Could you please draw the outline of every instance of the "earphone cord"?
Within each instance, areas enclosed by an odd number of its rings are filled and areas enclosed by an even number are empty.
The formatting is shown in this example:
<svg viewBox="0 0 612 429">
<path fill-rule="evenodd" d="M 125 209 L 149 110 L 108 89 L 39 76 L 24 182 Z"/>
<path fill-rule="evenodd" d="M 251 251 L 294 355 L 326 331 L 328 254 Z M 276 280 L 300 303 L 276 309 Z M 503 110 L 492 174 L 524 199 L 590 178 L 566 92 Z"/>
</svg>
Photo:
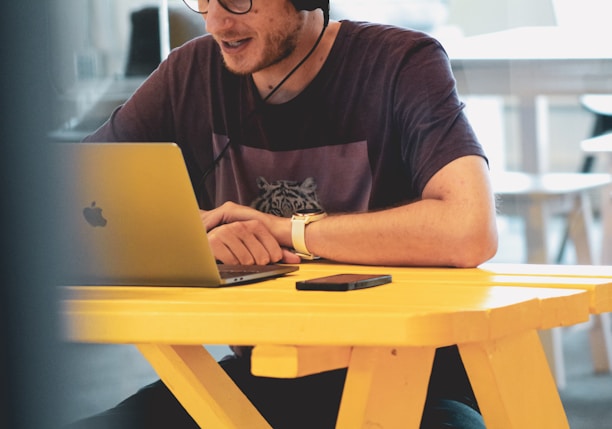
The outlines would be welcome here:
<svg viewBox="0 0 612 429">
<path fill-rule="evenodd" d="M 324 25 L 321 32 L 318 37 L 314 44 L 310 50 L 294 68 L 273 88 L 266 96 L 263 101 L 265 102 L 271 98 L 288 79 L 307 61 L 314 52 L 320 43 L 324 35 L 327 25 Z"/>
<path fill-rule="evenodd" d="M 324 23 L 322 30 L 314 44 L 310 50 L 294 68 L 271 90 L 262 101 L 265 102 L 269 100 L 291 76 L 307 61 L 314 52 L 320 43 L 323 37 L 327 27 L 327 23 Z M 219 154 L 204 173 L 198 187 L 202 186 L 205 182 L 207 178 L 214 170 L 229 148 L 232 139 L 228 139 L 228 141 Z"/>
</svg>

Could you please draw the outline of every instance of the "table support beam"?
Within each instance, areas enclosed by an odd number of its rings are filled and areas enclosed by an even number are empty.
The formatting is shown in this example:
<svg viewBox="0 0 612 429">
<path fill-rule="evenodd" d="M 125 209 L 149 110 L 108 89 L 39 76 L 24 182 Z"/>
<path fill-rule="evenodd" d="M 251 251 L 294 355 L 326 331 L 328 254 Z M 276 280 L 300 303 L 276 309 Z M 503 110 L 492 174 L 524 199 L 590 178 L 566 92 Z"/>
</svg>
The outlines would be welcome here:
<svg viewBox="0 0 612 429">
<path fill-rule="evenodd" d="M 568 422 L 542 347 L 535 330 L 484 343 L 459 344 L 459 350 L 487 427 L 495 428 L 518 429 L 530 427 L 544 429 L 569 429 Z"/>
<path fill-rule="evenodd" d="M 400 348 L 372 347 L 355 347 L 352 352 L 336 429 L 350 429 L 372 427 L 391 429 L 417 428 L 420 424 L 435 352 L 434 347 L 404 347 Z"/>
<path fill-rule="evenodd" d="M 254 346 L 251 359 L 251 371 L 253 375 L 258 376 L 280 378 L 294 378 L 306 376 L 341 368 L 345 368 L 349 366 L 352 348 L 348 346 L 330 347 L 302 346 L 271 345 Z"/>
<path fill-rule="evenodd" d="M 204 347 L 199 345 L 188 346 L 144 344 L 138 344 L 138 349 L 150 363 L 165 384 L 176 397 L 200 427 L 207 428 L 241 429 L 245 428 L 256 429 L 272 429 L 270 426 Z"/>
</svg>

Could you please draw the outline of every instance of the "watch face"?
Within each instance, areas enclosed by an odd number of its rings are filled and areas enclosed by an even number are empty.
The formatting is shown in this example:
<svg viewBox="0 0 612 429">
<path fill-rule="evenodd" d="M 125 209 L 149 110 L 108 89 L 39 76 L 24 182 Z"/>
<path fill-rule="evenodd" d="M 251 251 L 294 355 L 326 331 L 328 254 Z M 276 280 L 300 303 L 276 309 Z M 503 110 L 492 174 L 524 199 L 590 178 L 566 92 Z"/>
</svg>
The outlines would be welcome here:
<svg viewBox="0 0 612 429">
<path fill-rule="evenodd" d="M 296 212 L 296 215 L 315 215 L 324 213 L 324 211 L 322 209 L 318 208 L 304 208 L 306 209 L 301 209 Z"/>
</svg>

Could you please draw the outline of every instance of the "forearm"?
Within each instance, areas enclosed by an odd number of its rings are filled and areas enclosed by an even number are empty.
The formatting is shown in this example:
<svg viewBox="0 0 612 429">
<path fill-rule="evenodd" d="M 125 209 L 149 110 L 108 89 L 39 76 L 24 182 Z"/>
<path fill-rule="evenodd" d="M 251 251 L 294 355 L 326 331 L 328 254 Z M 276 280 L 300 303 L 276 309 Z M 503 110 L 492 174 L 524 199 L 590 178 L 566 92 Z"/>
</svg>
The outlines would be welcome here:
<svg viewBox="0 0 612 429">
<path fill-rule="evenodd" d="M 497 236 L 493 217 L 483 209 L 471 210 L 466 207 L 461 208 L 436 200 L 424 200 L 407 205 L 379 212 L 333 216 L 306 226 L 306 243 L 309 251 L 326 259 L 349 263 L 380 265 L 455 266 L 475 266 L 493 256 L 497 245 Z"/>
<path fill-rule="evenodd" d="M 446 266 L 469 267 L 475 266 L 491 258 L 497 250 L 497 238 L 495 201 L 490 185 L 486 163 L 479 157 L 465 157 L 448 164 L 429 181 L 420 201 L 376 212 L 331 216 L 307 225 L 305 232 L 306 246 L 311 253 L 327 259 L 349 263 L 380 265 L 431 266 Z M 283 230 L 277 230 L 277 239 L 283 246 L 291 246 L 290 227 L 285 219 Z"/>
</svg>

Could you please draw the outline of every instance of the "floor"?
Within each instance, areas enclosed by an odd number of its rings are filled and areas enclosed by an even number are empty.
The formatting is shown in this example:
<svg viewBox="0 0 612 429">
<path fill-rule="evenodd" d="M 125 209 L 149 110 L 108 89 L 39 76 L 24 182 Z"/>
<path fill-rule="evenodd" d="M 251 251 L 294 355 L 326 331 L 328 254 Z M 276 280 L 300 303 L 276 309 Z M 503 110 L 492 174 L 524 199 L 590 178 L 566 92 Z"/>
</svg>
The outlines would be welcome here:
<svg viewBox="0 0 612 429">
<path fill-rule="evenodd" d="M 571 429 L 603 429 L 612 427 L 612 374 L 594 374 L 590 362 L 587 325 L 579 325 L 565 329 L 563 333 L 564 347 L 564 357 L 566 361 L 567 385 L 560 393 L 570 425 Z"/>
<path fill-rule="evenodd" d="M 131 394 L 141 387 L 157 378 L 154 372 L 134 347 L 119 345 L 90 345 L 66 344 L 66 353 L 69 370 L 64 378 L 63 391 L 59 393 L 68 398 L 62 421 L 67 422 L 105 410 Z M 592 369 L 588 349 L 588 323 L 563 329 L 562 336 L 567 375 L 567 387 L 560 393 L 572 429 L 598 429 L 609 428 L 612 421 L 612 374 L 595 374 Z M 523 257 L 521 227 L 516 220 L 500 218 L 501 246 L 495 261 L 500 262 L 522 262 Z M 551 232 L 551 246 L 556 246 L 562 231 L 562 224 L 560 220 L 555 220 L 550 224 Z M 209 349 L 219 359 L 229 351 L 226 346 L 214 346 Z M 572 253 L 569 247 L 566 258 L 571 263 Z M 593 236 L 601 238 L 596 230 Z"/>
</svg>

